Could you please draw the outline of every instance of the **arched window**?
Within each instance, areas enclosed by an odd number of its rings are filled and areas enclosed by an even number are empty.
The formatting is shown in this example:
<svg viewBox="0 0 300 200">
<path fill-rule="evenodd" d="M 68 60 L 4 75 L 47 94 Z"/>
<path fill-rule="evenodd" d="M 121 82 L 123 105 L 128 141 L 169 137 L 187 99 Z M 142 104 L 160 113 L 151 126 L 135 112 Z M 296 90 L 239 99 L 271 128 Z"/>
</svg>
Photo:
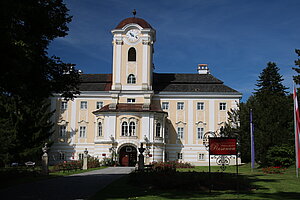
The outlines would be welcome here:
<svg viewBox="0 0 300 200">
<path fill-rule="evenodd" d="M 102 136 L 102 123 L 100 122 L 98 122 L 98 136 Z"/>
<path fill-rule="evenodd" d="M 128 136 L 128 126 L 127 122 L 123 122 L 122 125 L 122 136 Z"/>
<path fill-rule="evenodd" d="M 131 73 L 128 77 L 127 82 L 129 84 L 135 84 L 136 83 L 136 79 L 134 75 L 132 74 Z"/>
<path fill-rule="evenodd" d="M 161 125 L 162 124 L 158 123 L 156 125 L 156 137 L 161 137 L 160 130 L 161 132 Z"/>
<path fill-rule="evenodd" d="M 128 61 L 136 61 L 136 51 L 134 47 L 131 47 L 128 51 Z"/>
<path fill-rule="evenodd" d="M 134 136 L 135 134 L 135 123 L 134 122 L 130 122 L 129 125 L 129 136 Z"/>
</svg>

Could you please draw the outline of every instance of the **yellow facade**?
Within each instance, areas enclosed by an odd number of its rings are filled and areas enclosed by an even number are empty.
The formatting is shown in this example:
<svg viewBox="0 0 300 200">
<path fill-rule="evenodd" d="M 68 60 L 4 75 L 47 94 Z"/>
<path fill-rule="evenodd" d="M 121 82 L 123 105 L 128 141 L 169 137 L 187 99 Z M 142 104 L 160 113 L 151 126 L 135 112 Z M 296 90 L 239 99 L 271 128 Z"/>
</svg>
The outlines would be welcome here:
<svg viewBox="0 0 300 200">
<path fill-rule="evenodd" d="M 206 165 L 208 161 L 208 153 L 203 140 L 206 133 L 218 133 L 227 120 L 227 112 L 231 109 L 237 109 L 241 94 L 234 90 L 223 85 L 223 83 L 209 74 L 157 74 L 153 74 L 153 46 L 156 39 L 155 30 L 146 22 L 138 18 L 128 18 L 118 25 L 116 29 L 112 30 L 113 38 L 113 61 L 112 78 L 107 81 L 104 75 L 82 75 L 83 79 L 82 85 L 86 84 L 83 80 L 93 77 L 98 80 L 92 87 L 89 81 L 89 89 L 84 91 L 72 101 L 66 103 L 60 98 L 59 94 L 51 99 L 51 108 L 56 111 L 52 121 L 56 124 L 53 137 L 54 144 L 52 150 L 52 162 L 58 162 L 63 157 L 58 155 L 64 154 L 63 158 L 67 160 L 77 160 L 86 148 L 90 155 L 103 159 L 111 157 L 115 153 L 119 156 L 115 159 L 121 165 L 134 165 L 137 159 L 138 149 L 142 144 L 147 149 L 144 153 L 146 164 L 155 161 L 175 160 L 187 162 L 197 165 Z M 221 87 L 220 92 L 212 92 L 207 89 L 200 89 L 211 85 Z M 203 85 L 203 80 L 210 81 Z M 179 88 L 185 88 L 182 92 Z"/>
</svg>

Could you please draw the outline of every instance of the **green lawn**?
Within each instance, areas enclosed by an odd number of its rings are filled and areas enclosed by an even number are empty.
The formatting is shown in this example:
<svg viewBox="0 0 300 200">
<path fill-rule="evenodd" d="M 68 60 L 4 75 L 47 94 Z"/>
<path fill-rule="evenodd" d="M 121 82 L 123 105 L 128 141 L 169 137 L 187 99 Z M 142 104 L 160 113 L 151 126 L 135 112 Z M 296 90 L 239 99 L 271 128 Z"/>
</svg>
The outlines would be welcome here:
<svg viewBox="0 0 300 200">
<path fill-rule="evenodd" d="M 25 167 L 21 167 L 13 168 L 14 167 L 6 168 L 0 168 L 0 189 L 8 187 L 19 184 L 32 182 L 36 181 L 41 180 L 58 177 L 63 176 L 67 176 L 69 175 L 82 173 L 95 170 L 106 168 L 106 167 L 102 166 L 104 167 L 93 168 L 85 170 L 77 170 L 55 172 L 49 173 L 49 175 L 48 176 L 42 175 L 38 172 L 41 170 L 38 166 L 34 169 L 29 169 Z"/>
<path fill-rule="evenodd" d="M 295 167 L 291 167 L 283 174 L 265 174 L 259 169 L 254 170 L 254 172 L 251 172 L 249 164 L 239 167 L 240 176 L 250 181 L 252 186 L 250 191 L 224 190 L 218 191 L 214 190 L 210 193 L 208 190 L 196 191 L 185 191 L 180 188 L 176 190 L 160 190 L 138 185 L 129 184 L 129 176 L 126 176 L 114 182 L 99 192 L 90 199 L 132 199 L 153 199 L 157 200 L 164 199 L 272 199 L 293 200 L 300 199 L 300 179 L 295 178 Z M 181 172 L 185 172 L 192 170 L 199 172 L 207 172 L 209 167 L 197 167 L 193 169 L 180 169 Z M 225 172 L 229 172 L 234 173 L 236 169 L 232 166 L 227 168 Z M 219 167 L 212 167 L 212 172 L 221 171 Z"/>
</svg>

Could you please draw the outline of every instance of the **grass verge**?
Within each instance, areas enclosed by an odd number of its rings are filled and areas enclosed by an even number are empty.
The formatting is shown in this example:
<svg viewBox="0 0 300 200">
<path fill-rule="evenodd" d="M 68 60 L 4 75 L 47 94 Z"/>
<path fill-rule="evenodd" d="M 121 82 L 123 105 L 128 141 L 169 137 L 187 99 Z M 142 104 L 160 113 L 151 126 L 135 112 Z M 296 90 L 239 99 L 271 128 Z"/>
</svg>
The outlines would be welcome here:
<svg viewBox="0 0 300 200">
<path fill-rule="evenodd" d="M 90 198 L 91 200 L 100 199 L 112 200 L 123 199 L 139 199 L 144 200 L 153 199 L 157 200 L 174 199 L 281 199 L 292 200 L 300 198 L 300 179 L 295 178 L 295 167 L 291 167 L 283 174 L 264 174 L 261 169 L 256 169 L 252 173 L 249 164 L 239 167 L 239 176 L 245 179 L 244 183 L 250 183 L 251 187 L 242 189 L 238 187 L 226 188 L 209 191 L 208 189 L 199 187 L 198 189 L 188 190 L 184 189 L 184 185 L 180 186 L 176 189 L 168 189 L 156 188 L 148 184 L 140 184 L 144 181 L 147 182 L 145 177 L 140 177 L 141 182 L 138 185 L 131 182 L 132 180 L 129 175 L 121 178 L 100 191 L 94 196 Z M 187 171 L 195 171 L 192 173 L 199 173 L 199 175 L 208 171 L 208 167 L 196 167 L 193 169 L 183 169 L 177 170 L 184 174 L 189 172 Z M 234 166 L 229 166 L 224 173 L 234 173 L 236 170 Z M 212 172 L 216 172 L 221 171 L 219 167 L 212 167 Z M 230 184 L 234 185 L 235 181 L 229 182 L 227 180 L 226 184 Z M 168 179 L 168 176 L 161 176 L 161 179 Z M 180 177 L 175 181 L 180 183 Z M 219 177 L 220 182 L 223 182 L 222 178 Z M 186 181 L 186 178 L 181 180 Z M 174 180 L 170 181 L 174 183 Z M 210 181 L 206 179 L 205 181 Z"/>
</svg>

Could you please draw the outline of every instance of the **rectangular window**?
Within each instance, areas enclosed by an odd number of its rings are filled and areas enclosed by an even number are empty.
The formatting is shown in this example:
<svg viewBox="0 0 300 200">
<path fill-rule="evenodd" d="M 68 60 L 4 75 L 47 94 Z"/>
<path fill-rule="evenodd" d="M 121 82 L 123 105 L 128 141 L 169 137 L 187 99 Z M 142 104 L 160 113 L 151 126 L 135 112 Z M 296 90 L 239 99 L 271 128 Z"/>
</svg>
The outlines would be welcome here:
<svg viewBox="0 0 300 200">
<path fill-rule="evenodd" d="M 184 128 L 182 127 L 177 127 L 178 140 L 179 139 L 183 139 L 183 138 L 184 134 L 183 136 L 184 132 Z"/>
<path fill-rule="evenodd" d="M 86 126 L 80 126 L 80 128 L 79 137 L 84 138 L 86 137 Z"/>
<path fill-rule="evenodd" d="M 169 161 L 169 153 L 167 152 L 165 152 L 165 161 Z"/>
<path fill-rule="evenodd" d="M 204 154 L 198 154 L 198 160 L 204 160 Z"/>
<path fill-rule="evenodd" d="M 65 125 L 61 125 L 60 127 L 59 125 L 59 133 L 60 137 L 65 137 L 66 135 L 66 126 Z"/>
<path fill-rule="evenodd" d="M 222 110 L 226 110 L 226 103 L 220 103 L 219 105 L 219 109 Z"/>
<path fill-rule="evenodd" d="M 197 102 L 197 110 L 204 110 L 204 103 L 202 102 Z"/>
<path fill-rule="evenodd" d="M 81 101 L 80 104 L 80 109 L 87 109 L 87 101 Z"/>
<path fill-rule="evenodd" d="M 178 159 L 182 159 L 183 158 L 182 153 L 178 153 L 177 156 Z"/>
<path fill-rule="evenodd" d="M 97 102 L 96 105 L 96 109 L 101 109 L 103 106 L 103 102 Z"/>
<path fill-rule="evenodd" d="M 177 102 L 177 110 L 183 110 L 184 108 L 184 102 Z"/>
<path fill-rule="evenodd" d="M 133 98 L 128 98 L 127 101 L 127 103 L 135 103 L 135 99 Z"/>
<path fill-rule="evenodd" d="M 79 160 L 83 160 L 84 154 L 82 153 L 80 153 L 78 154 Z"/>
<path fill-rule="evenodd" d="M 197 130 L 197 138 L 199 139 L 203 139 L 204 132 L 204 128 L 200 127 L 198 127 Z"/>
<path fill-rule="evenodd" d="M 66 110 L 67 108 L 67 102 L 66 101 L 62 101 L 61 104 L 61 110 Z"/>
<path fill-rule="evenodd" d="M 65 160 L 65 154 L 61 152 L 59 154 L 59 160 Z"/>
<path fill-rule="evenodd" d="M 162 109 L 164 110 L 168 110 L 169 108 L 169 102 L 162 102 Z"/>
</svg>

